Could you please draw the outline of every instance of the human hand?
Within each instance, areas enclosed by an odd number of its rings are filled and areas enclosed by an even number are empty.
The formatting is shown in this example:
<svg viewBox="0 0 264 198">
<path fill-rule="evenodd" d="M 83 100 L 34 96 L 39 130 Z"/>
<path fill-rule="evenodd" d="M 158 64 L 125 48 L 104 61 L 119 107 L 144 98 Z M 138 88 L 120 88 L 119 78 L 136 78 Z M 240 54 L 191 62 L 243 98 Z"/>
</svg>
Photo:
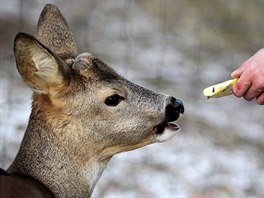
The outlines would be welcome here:
<svg viewBox="0 0 264 198">
<path fill-rule="evenodd" d="M 263 48 L 259 50 L 259 51 L 246 61 L 237 69 L 233 72 L 232 72 L 231 76 L 234 78 L 239 78 L 237 82 L 233 87 L 233 94 L 238 97 L 242 97 L 242 96 L 247 100 L 249 101 L 255 98 L 256 98 L 256 102 L 261 105 L 263 105 L 264 103 L 264 48 Z"/>
</svg>

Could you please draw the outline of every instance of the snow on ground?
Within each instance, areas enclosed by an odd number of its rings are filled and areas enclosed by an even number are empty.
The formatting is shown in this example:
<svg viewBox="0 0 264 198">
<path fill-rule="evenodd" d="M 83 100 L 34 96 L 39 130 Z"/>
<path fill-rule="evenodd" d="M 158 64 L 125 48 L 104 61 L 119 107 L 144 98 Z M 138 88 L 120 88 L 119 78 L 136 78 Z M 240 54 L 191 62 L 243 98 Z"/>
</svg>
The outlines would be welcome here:
<svg viewBox="0 0 264 198">
<path fill-rule="evenodd" d="M 190 30 L 189 26 L 181 26 L 180 31 L 168 30 L 162 26 L 163 12 L 153 14 L 151 9 L 155 10 L 165 1 L 153 1 L 153 5 L 131 1 L 117 1 L 111 0 L 106 2 L 86 1 L 79 1 L 75 4 L 66 4 L 56 1 L 64 12 L 65 17 L 73 28 L 80 46 L 80 52 L 87 50 L 97 55 L 123 75 L 132 81 L 157 91 L 172 95 L 183 100 L 186 111 L 179 121 L 182 129 L 173 139 L 165 143 L 152 145 L 133 151 L 117 155 L 112 159 L 95 189 L 93 198 L 133 198 L 137 197 L 146 198 L 212 198 L 253 198 L 264 197 L 263 147 L 264 135 L 264 108 L 252 102 L 247 102 L 232 96 L 224 98 L 206 100 L 202 95 L 202 89 L 207 86 L 228 79 L 231 71 L 240 63 L 250 55 L 238 52 L 229 47 L 226 52 L 210 50 L 213 43 L 205 41 L 211 38 L 198 36 L 198 32 L 191 33 L 183 29 Z M 24 132 L 30 112 L 31 92 L 22 82 L 15 71 L 14 60 L 4 53 L 1 47 L 0 111 L 0 166 L 7 168 L 16 154 Z M 38 13 L 44 4 L 32 4 L 33 9 L 27 9 L 28 2 L 24 2 L 24 8 L 28 14 L 32 13 L 32 17 L 29 21 L 29 25 L 35 27 Z M 9 12 L 1 10 L 1 17 L 18 13 L 15 1 L 1 1 L 1 6 L 5 6 Z M 189 7 L 195 11 L 196 7 L 185 2 L 178 3 L 188 12 Z M 167 24 L 173 14 L 169 11 L 174 7 L 168 7 Z M 201 22 L 200 32 L 205 31 L 207 26 Z M 89 12 L 78 12 L 78 8 L 83 11 L 91 5 L 93 9 L 88 8 Z M 78 22 L 78 16 L 85 18 Z M 229 46 L 221 41 L 220 45 Z M 224 5 L 230 9 L 228 3 Z M 236 8 L 235 4 L 229 5 Z"/>
</svg>

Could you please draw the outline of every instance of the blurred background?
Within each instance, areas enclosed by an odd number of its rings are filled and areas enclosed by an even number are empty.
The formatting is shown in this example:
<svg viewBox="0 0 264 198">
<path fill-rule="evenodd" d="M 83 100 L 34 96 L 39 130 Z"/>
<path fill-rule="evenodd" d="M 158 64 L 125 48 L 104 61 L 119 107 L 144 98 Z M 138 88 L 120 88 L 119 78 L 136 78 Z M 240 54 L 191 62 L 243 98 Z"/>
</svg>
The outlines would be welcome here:
<svg viewBox="0 0 264 198">
<path fill-rule="evenodd" d="M 156 91 L 172 95 L 184 101 L 186 112 L 178 122 L 182 129 L 173 139 L 166 143 L 150 145 L 141 149 L 117 155 L 112 160 L 103 174 L 94 191 L 93 198 L 230 198 L 259 198 L 264 196 L 264 108 L 254 101 L 248 102 L 233 96 L 208 100 L 202 95 L 203 88 L 230 79 L 230 73 L 257 51 L 264 46 L 264 0 L 258 0 L 103 0 L 44 0 L 40 1 L 30 0 L 0 0 L 0 146 L 0 168 L 8 168 L 18 149 L 26 127 L 31 107 L 31 90 L 24 85 L 17 72 L 13 52 L 13 39 L 18 31 L 35 34 L 39 14 L 46 3 L 56 4 L 60 9 L 74 34 L 79 47 L 79 52 L 87 51 L 97 56 L 129 80 Z"/>
</svg>

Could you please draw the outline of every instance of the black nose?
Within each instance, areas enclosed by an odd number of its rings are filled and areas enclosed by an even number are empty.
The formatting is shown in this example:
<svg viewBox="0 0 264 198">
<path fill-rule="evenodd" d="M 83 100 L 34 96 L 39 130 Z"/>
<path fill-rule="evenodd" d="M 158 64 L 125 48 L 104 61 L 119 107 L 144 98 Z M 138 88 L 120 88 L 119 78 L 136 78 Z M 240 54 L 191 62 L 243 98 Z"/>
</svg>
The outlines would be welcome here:
<svg viewBox="0 0 264 198">
<path fill-rule="evenodd" d="M 177 120 L 179 118 L 180 114 L 183 114 L 184 112 L 184 106 L 182 101 L 173 97 L 172 96 L 170 103 L 167 105 L 166 110 L 166 118 L 167 122 L 169 122 Z"/>
<path fill-rule="evenodd" d="M 182 101 L 178 99 L 176 99 L 175 103 L 175 107 L 176 111 L 177 111 L 183 114 L 184 112 L 184 106 Z"/>
</svg>

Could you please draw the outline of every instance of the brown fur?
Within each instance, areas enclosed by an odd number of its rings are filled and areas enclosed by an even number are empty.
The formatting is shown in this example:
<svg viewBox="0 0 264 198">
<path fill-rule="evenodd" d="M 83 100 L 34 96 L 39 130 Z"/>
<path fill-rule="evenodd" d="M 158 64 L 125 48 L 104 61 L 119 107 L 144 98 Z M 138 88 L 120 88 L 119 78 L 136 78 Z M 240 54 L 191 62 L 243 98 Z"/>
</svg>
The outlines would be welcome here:
<svg viewBox="0 0 264 198">
<path fill-rule="evenodd" d="M 34 90 L 31 115 L 20 149 L 14 161 L 8 169 L 8 173 L 16 176 L 0 176 L 1 186 L 1 197 L 12 197 L 15 192 L 19 192 L 16 197 L 50 197 L 54 196 L 59 198 L 90 197 L 95 185 L 112 156 L 118 153 L 135 149 L 156 142 L 167 141 L 175 134 L 172 130 L 163 130 L 169 128 L 168 122 L 176 120 L 183 111 L 183 107 L 181 102 L 170 96 L 158 94 L 130 82 L 118 74 L 98 58 L 88 53 L 77 55 L 77 48 L 71 32 L 66 22 L 57 7 L 49 4 L 43 10 L 40 16 L 37 33 L 37 39 L 25 33 L 20 33 L 16 36 L 14 48 L 18 71 L 26 84 Z M 118 103 L 113 105 L 106 102 L 118 94 Z"/>
</svg>

